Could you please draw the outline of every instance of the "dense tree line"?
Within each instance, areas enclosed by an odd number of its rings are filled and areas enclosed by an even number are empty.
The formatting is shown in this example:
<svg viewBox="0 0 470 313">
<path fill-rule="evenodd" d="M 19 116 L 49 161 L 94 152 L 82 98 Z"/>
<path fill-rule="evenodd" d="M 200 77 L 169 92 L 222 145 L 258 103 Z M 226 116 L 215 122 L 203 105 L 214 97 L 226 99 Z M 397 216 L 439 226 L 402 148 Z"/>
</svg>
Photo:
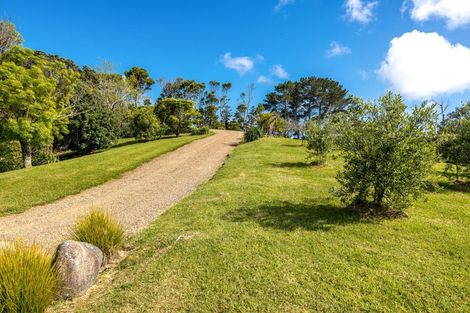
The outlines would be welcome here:
<svg viewBox="0 0 470 313">
<path fill-rule="evenodd" d="M 141 140 L 154 140 L 166 134 L 179 135 L 186 132 L 202 134 L 210 128 L 241 129 L 246 113 L 242 110 L 235 115 L 231 113 L 229 94 L 231 83 L 221 83 L 212 80 L 208 85 L 191 80 L 179 78 L 173 81 L 159 80 L 162 90 L 160 97 L 154 103 L 147 95 L 156 82 L 145 69 L 135 66 L 121 74 L 115 72 L 110 64 L 105 63 L 95 69 L 87 66 L 80 67 L 71 60 L 55 55 L 22 47 L 22 38 L 12 23 L 0 21 L 0 171 L 32 166 L 55 161 L 55 152 L 70 150 L 78 154 L 85 154 L 110 147 L 120 138 L 132 136 Z"/>
</svg>

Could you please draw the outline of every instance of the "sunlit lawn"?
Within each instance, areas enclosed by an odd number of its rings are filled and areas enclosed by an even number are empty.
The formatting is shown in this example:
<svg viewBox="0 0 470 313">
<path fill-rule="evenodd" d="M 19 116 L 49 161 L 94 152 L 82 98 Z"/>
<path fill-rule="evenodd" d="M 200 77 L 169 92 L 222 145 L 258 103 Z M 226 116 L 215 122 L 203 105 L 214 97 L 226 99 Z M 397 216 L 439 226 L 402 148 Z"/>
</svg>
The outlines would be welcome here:
<svg viewBox="0 0 470 313">
<path fill-rule="evenodd" d="M 0 173 L 0 216 L 22 212 L 36 205 L 50 202 L 71 194 L 76 194 L 83 190 L 103 183 L 111 179 L 119 177 L 123 173 L 132 169 L 160 155 L 178 148 L 204 136 L 184 136 L 177 138 L 169 138 L 148 142 L 141 142 L 126 140 L 120 142 L 114 147 L 106 151 L 42 166 L 8 172 Z"/>
<path fill-rule="evenodd" d="M 330 193 L 338 163 L 330 159 L 328 166 L 312 168 L 305 165 L 305 148 L 295 141 L 286 139 L 265 139 L 238 147 L 216 177 L 157 219 L 150 228 L 133 240 L 134 250 L 117 269 L 105 274 L 91 296 L 72 304 L 58 305 L 66 311 L 97 312 L 349 312 L 361 311 L 390 312 L 464 312 L 470 309 L 470 188 L 444 189 L 429 194 L 408 211 L 409 218 L 396 220 L 365 220 L 350 215 Z"/>
</svg>

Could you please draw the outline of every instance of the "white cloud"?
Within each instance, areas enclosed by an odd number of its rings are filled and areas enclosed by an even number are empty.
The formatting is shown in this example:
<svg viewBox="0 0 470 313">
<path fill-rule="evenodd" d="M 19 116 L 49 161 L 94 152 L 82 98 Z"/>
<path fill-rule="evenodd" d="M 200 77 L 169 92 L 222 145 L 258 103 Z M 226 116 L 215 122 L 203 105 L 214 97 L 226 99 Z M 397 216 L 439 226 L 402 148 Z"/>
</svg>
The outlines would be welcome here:
<svg viewBox="0 0 470 313">
<path fill-rule="evenodd" d="M 326 52 L 326 56 L 329 58 L 351 54 L 352 52 L 350 48 L 341 44 L 341 43 L 334 41 L 330 43 L 330 47 Z"/>
<path fill-rule="evenodd" d="M 278 0 L 278 1 L 275 7 L 274 6 L 274 11 L 277 12 L 279 11 L 284 7 L 295 2 L 297 0 Z"/>
<path fill-rule="evenodd" d="M 368 71 L 364 70 L 359 70 L 358 73 L 360 77 L 364 80 L 369 80 L 370 76 Z"/>
<path fill-rule="evenodd" d="M 270 78 L 266 76 L 262 75 L 258 77 L 257 82 L 257 83 L 264 84 L 271 84 L 273 82 L 271 78 Z"/>
<path fill-rule="evenodd" d="M 286 79 L 289 77 L 289 73 L 285 70 L 281 64 L 277 64 L 273 66 L 271 70 L 272 75 L 276 76 L 278 78 L 282 79 Z"/>
<path fill-rule="evenodd" d="M 374 9 L 377 7 L 378 3 L 377 1 L 366 2 L 362 0 L 346 0 L 345 7 L 346 5 L 346 12 L 348 17 L 351 21 L 355 21 L 360 23 L 365 24 L 369 23 L 374 17 Z"/>
<path fill-rule="evenodd" d="M 453 29 L 462 26 L 470 24 L 470 0 L 406 0 L 404 4 L 405 9 L 412 2 L 411 17 L 415 20 L 421 22 L 427 21 L 432 18 L 440 18 L 445 19 L 449 28 Z"/>
<path fill-rule="evenodd" d="M 254 62 L 252 58 L 246 56 L 240 57 L 232 57 L 230 52 L 228 52 L 222 57 L 221 61 L 226 68 L 232 69 L 239 73 L 240 75 L 244 75 L 246 73 L 250 71 L 254 68 Z"/>
<path fill-rule="evenodd" d="M 414 99 L 419 99 L 430 98 L 435 96 L 462 92 L 470 88 L 470 48 L 464 46 L 460 44 L 453 45 L 445 38 L 436 33 L 426 33 L 415 30 L 393 39 L 385 60 L 377 71 L 377 74 L 386 81 L 390 82 L 394 89 L 409 98 Z"/>
</svg>

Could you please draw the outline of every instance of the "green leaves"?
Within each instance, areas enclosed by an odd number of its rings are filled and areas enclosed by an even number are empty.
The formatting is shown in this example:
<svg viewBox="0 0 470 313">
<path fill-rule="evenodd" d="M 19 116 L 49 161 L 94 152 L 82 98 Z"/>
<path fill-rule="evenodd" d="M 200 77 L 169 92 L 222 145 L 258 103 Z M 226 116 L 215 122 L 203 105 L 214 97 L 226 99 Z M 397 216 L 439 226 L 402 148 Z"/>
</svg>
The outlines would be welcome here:
<svg viewBox="0 0 470 313">
<path fill-rule="evenodd" d="M 453 175 L 458 182 L 463 178 L 463 173 L 468 173 L 470 169 L 470 103 L 467 104 L 458 109 L 454 112 L 450 114 L 442 127 L 440 131 L 440 152 L 443 159 L 447 165 L 447 173 L 451 178 Z"/>
<path fill-rule="evenodd" d="M 19 47 L 13 47 L 7 53 L 3 54 L 0 60 L 0 120 L 1 128 L 4 133 L 1 140 L 19 140 L 23 146 L 35 143 L 42 145 L 51 144 L 54 136 L 62 133 L 67 122 L 68 104 L 73 92 L 74 84 L 77 74 L 70 70 L 61 61 L 49 60 L 44 56 L 36 54 L 31 50 Z M 24 166 L 30 166 L 29 162 L 25 162 Z"/>
<path fill-rule="evenodd" d="M 316 165 L 323 165 L 326 161 L 328 152 L 330 151 L 333 145 L 333 134 L 332 127 L 329 120 L 325 119 L 325 120 L 316 119 L 311 121 L 307 124 L 306 133 L 306 137 L 308 145 L 309 153 L 308 159 L 312 161 Z"/>
<path fill-rule="evenodd" d="M 374 213 L 390 210 L 402 210 L 410 205 L 411 199 L 416 198 L 422 193 L 425 186 L 425 180 L 430 172 L 436 156 L 434 136 L 435 132 L 435 117 L 433 108 L 425 104 L 415 107 L 409 114 L 401 96 L 388 93 L 376 103 L 369 103 L 361 102 L 357 108 L 351 109 L 340 124 L 338 145 L 344 152 L 345 167 L 343 171 L 337 175 L 337 179 L 341 186 L 337 193 L 344 202 L 362 209 L 370 210 Z"/>
<path fill-rule="evenodd" d="M 134 110 L 132 119 L 131 124 L 131 130 L 134 137 L 138 139 L 151 140 L 156 139 L 162 135 L 163 135 L 164 128 L 162 128 L 159 121 L 155 115 L 152 107 L 139 107 Z"/>
<path fill-rule="evenodd" d="M 159 119 L 163 123 L 177 136 L 182 132 L 189 129 L 195 116 L 197 115 L 194 102 L 190 100 L 169 98 L 159 100 L 155 108 L 155 112 Z"/>
</svg>

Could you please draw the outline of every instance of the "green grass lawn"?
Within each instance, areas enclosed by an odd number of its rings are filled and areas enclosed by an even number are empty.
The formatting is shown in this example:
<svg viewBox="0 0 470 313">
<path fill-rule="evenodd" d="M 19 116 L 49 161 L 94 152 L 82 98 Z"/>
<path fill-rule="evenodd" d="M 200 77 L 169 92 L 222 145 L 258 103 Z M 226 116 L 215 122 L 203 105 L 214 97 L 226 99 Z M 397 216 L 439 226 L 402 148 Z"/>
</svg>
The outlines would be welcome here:
<svg viewBox="0 0 470 313">
<path fill-rule="evenodd" d="M 409 218 L 397 220 L 364 220 L 351 216 L 330 193 L 338 163 L 330 160 L 328 166 L 313 168 L 305 165 L 306 150 L 298 142 L 286 139 L 263 139 L 257 142 L 241 145 L 212 180 L 157 219 L 148 229 L 133 239 L 134 250 L 116 269 L 104 274 L 89 298 L 79 300 L 74 304 L 59 304 L 65 311 L 92 312 L 351 312 L 363 311 L 384 312 L 470 312 L 470 190 L 465 188 L 459 190 L 443 189 L 430 194 L 407 211 Z"/>
<path fill-rule="evenodd" d="M 22 212 L 36 205 L 50 202 L 72 194 L 76 194 L 85 189 L 99 185 L 128 171 L 160 155 L 178 148 L 203 136 L 184 136 L 177 138 L 165 138 L 160 140 L 148 142 L 141 142 L 125 140 L 120 142 L 111 149 L 98 153 L 42 166 L 8 172 L 0 173 L 0 216 Z"/>
</svg>

